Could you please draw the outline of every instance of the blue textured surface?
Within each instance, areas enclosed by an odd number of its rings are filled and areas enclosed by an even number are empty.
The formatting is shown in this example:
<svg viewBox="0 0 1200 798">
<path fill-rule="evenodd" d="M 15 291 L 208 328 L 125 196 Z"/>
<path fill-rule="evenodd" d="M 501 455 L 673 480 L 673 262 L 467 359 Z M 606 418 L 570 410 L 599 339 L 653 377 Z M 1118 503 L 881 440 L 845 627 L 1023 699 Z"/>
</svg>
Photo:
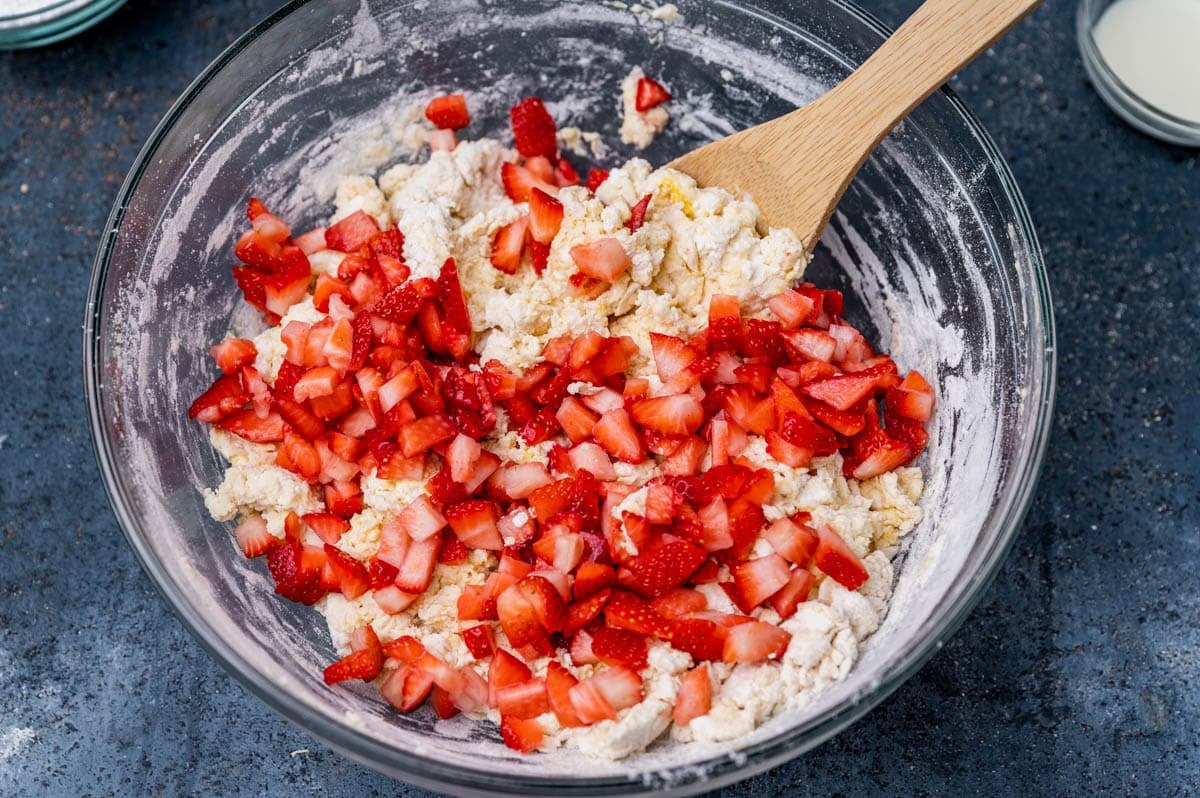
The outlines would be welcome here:
<svg viewBox="0 0 1200 798">
<path fill-rule="evenodd" d="M 1159 144 L 1124 127 L 1087 87 L 1074 43 L 1072 2 L 1051 0 L 954 83 L 1006 153 L 1029 202 L 1049 266 L 1059 327 L 1060 387 L 1054 434 L 1036 501 L 1008 562 L 968 623 L 919 674 L 856 726 L 813 753 L 723 793 L 730 796 L 1073 793 L 1191 794 L 1200 780 L 1200 604 L 1195 577 L 1200 545 L 1197 362 L 1192 345 L 1200 334 L 1200 177 L 1196 152 Z M 112 199 L 141 142 L 183 87 L 236 35 L 272 9 L 275 0 L 133 1 L 97 29 L 48 50 L 0 55 L 0 258 L 6 273 L 0 292 L 0 795 L 84 794 L 159 795 L 423 795 L 343 759 L 267 710 L 223 672 L 171 615 L 137 565 L 109 510 L 89 448 L 81 390 L 79 325 L 91 261 Z M 915 0 L 876 0 L 866 5 L 894 26 L 916 5 Z"/>
</svg>

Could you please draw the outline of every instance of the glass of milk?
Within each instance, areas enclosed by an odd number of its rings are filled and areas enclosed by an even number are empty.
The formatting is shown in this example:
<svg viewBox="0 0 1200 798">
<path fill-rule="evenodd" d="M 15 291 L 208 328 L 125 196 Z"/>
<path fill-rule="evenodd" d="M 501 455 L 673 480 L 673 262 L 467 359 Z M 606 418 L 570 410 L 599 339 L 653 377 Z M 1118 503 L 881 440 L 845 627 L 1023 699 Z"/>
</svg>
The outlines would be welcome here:
<svg viewBox="0 0 1200 798">
<path fill-rule="evenodd" d="M 1077 36 L 1085 68 L 1097 92 L 1118 115 L 1139 130 L 1169 142 L 1189 146 L 1200 146 L 1200 0 L 1080 0 L 1077 12 Z"/>
</svg>

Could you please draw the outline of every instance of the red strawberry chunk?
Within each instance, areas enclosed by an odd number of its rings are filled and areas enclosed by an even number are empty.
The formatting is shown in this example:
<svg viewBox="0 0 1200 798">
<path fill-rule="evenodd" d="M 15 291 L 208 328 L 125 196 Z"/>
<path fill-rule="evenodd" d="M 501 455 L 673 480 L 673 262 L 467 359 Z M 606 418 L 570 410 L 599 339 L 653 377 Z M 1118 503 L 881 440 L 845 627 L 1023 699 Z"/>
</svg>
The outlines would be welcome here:
<svg viewBox="0 0 1200 798">
<path fill-rule="evenodd" d="M 787 561 L 777 554 L 772 554 L 736 565 L 732 570 L 737 590 L 746 608 L 756 607 L 785 586 L 791 578 Z"/>
<path fill-rule="evenodd" d="M 708 344 L 710 352 L 721 350 L 736 351 L 744 338 L 740 308 L 737 298 L 733 296 L 717 294 L 712 297 L 709 312 Z"/>
<path fill-rule="evenodd" d="M 415 420 L 401 427 L 397 434 L 397 438 L 405 458 L 409 458 L 428 450 L 438 443 L 451 439 L 457 432 L 457 428 L 448 416 L 440 413 Z"/>
<path fill-rule="evenodd" d="M 464 642 L 468 649 L 475 658 L 480 660 L 488 658 L 494 654 L 496 647 L 494 636 L 491 626 L 487 624 L 480 624 L 463 630 L 461 634 Z"/>
<path fill-rule="evenodd" d="M 424 703 L 434 686 L 434 676 L 414 666 L 403 665 L 388 676 L 380 686 L 380 691 L 386 701 L 395 708 L 403 712 L 410 712 Z"/>
<path fill-rule="evenodd" d="M 712 685 L 707 664 L 701 664 L 684 675 L 681 680 L 672 715 L 674 722 L 678 725 L 687 726 L 693 718 L 708 714 L 711 709 L 712 693 Z"/>
<path fill-rule="evenodd" d="M 233 414 L 215 422 L 215 426 L 237 435 L 247 440 L 258 443 L 273 443 L 282 441 L 286 430 L 282 417 L 277 413 L 270 413 L 264 417 L 260 417 L 254 409 L 247 409 Z"/>
<path fill-rule="evenodd" d="M 350 524 L 342 518 L 331 513 L 311 513 L 302 515 L 302 519 L 325 544 L 336 544 L 344 533 L 349 530 Z"/>
<path fill-rule="evenodd" d="M 695 612 L 704 611 L 707 607 L 707 600 L 703 594 L 696 590 L 681 587 L 668 591 L 650 602 L 652 608 L 665 617 L 669 618 L 683 616 Z"/>
<path fill-rule="evenodd" d="M 555 413 L 556 418 L 559 424 L 573 443 L 579 443 L 590 437 L 599 418 L 581 402 L 573 396 L 566 396 Z"/>
<path fill-rule="evenodd" d="M 611 237 L 604 237 L 587 244 L 574 245 L 568 253 L 581 274 L 588 277 L 610 283 L 614 281 L 632 267 L 632 262 L 619 240 Z"/>
<path fill-rule="evenodd" d="M 904 442 L 894 439 L 882 430 L 876 427 L 866 429 L 852 441 L 850 453 L 847 457 L 843 467 L 847 475 L 862 480 L 869 479 L 908 463 L 915 456 L 911 448 Z"/>
<path fill-rule="evenodd" d="M 499 508 L 494 501 L 470 500 L 449 505 L 445 509 L 445 517 L 458 539 L 471 548 L 499 551 L 505 547 L 497 526 L 497 521 L 500 515 Z"/>
<path fill-rule="evenodd" d="M 570 691 L 579 681 L 563 666 L 559 662 L 552 660 L 548 665 L 545 679 L 546 683 L 547 700 L 551 709 L 562 726 L 566 728 L 578 727 L 584 725 L 575 711 L 570 699 Z"/>
<path fill-rule="evenodd" d="M 412 541 L 423 541 L 436 535 L 442 528 L 446 526 L 447 520 L 433 505 L 427 496 L 422 495 L 411 502 L 403 509 L 397 517 L 397 521 Z"/>
<path fill-rule="evenodd" d="M 254 515 L 245 517 L 234 530 L 235 537 L 244 555 L 248 558 L 258 557 L 271 551 L 280 541 L 268 531 L 265 520 L 261 516 Z"/>
<path fill-rule="evenodd" d="M 258 353 L 253 342 L 246 339 L 228 338 L 213 346 L 210 351 L 215 362 L 224 374 L 233 374 L 239 371 L 244 367 L 253 365 Z"/>
<path fill-rule="evenodd" d="M 250 397 L 244 393 L 240 379 L 232 375 L 226 375 L 217 379 L 212 386 L 193 402 L 189 408 L 189 417 L 210 423 L 218 421 L 242 409 L 250 401 Z"/>
<path fill-rule="evenodd" d="M 696 431 L 704 422 L 704 411 L 700 401 L 687 394 L 657 397 L 634 402 L 632 406 L 632 418 L 647 428 L 669 435 L 685 435 Z"/>
<path fill-rule="evenodd" d="M 778 627 L 768 623 L 752 620 L 735 626 L 729 629 L 725 641 L 722 659 L 726 662 L 757 662 L 780 659 L 786 651 L 791 638 L 789 633 Z"/>
<path fill-rule="evenodd" d="M 592 638 L 592 652 L 600 661 L 610 665 L 621 665 L 637 671 L 647 667 L 647 656 L 648 648 L 645 636 L 627 630 L 608 627 L 603 627 L 595 632 Z"/>
<path fill-rule="evenodd" d="M 797 568 L 791 572 L 788 584 L 769 599 L 769 603 L 782 619 L 786 619 L 794 615 L 799 604 L 807 600 L 814 581 L 813 574 L 804 568 Z"/>
<path fill-rule="evenodd" d="M 506 685 L 496 690 L 496 707 L 503 716 L 525 719 L 531 719 L 550 711 L 544 678 L 533 678 L 522 682 Z"/>
<path fill-rule="evenodd" d="M 631 208 L 630 217 L 625 224 L 631 233 L 636 232 L 642 226 L 653 194 L 646 194 Z"/>
<path fill-rule="evenodd" d="M 818 538 L 817 533 L 807 525 L 798 523 L 788 518 L 782 518 L 771 524 L 764 532 L 764 537 L 775 551 L 790 562 L 806 568 L 816 550 Z"/>
<path fill-rule="evenodd" d="M 510 119 L 516 148 L 523 157 L 528 158 L 542 156 L 556 161 L 558 149 L 556 124 L 540 98 L 529 97 L 522 100 L 510 108 Z"/>
<path fill-rule="evenodd" d="M 646 458 L 638 435 L 625 408 L 619 408 L 604 413 L 594 427 L 593 434 L 599 444 L 612 456 L 627 463 L 635 464 L 643 462 Z"/>
<path fill-rule="evenodd" d="M 811 318 L 816 308 L 816 304 L 813 299 L 798 292 L 789 290 L 768 300 L 768 306 L 774 315 L 778 318 L 785 328 L 796 328 L 803 324 Z"/>
<path fill-rule="evenodd" d="M 355 252 L 361 247 L 369 243 L 380 231 L 377 222 L 370 216 L 363 211 L 358 210 L 328 228 L 325 233 L 325 239 L 327 248 L 332 250 L 349 253 Z"/>
<path fill-rule="evenodd" d="M 692 618 L 678 618 L 670 621 L 671 626 L 668 638 L 674 648 L 689 653 L 697 660 L 709 660 L 718 661 L 722 660 L 727 629 L 710 619 L 694 617 Z"/>
<path fill-rule="evenodd" d="M 858 374 L 849 374 L 832 377 L 812 383 L 801 388 L 804 393 L 841 411 L 848 410 L 870 395 L 875 389 L 876 381 L 873 376 Z"/>
<path fill-rule="evenodd" d="M 421 594 L 429 587 L 433 572 L 436 566 L 441 545 L 441 536 L 435 535 L 424 540 L 411 542 L 409 546 L 395 583 L 396 587 L 407 593 Z"/>
<path fill-rule="evenodd" d="M 563 629 L 564 634 L 573 634 L 589 624 L 600 615 L 611 597 L 611 592 L 608 588 L 604 588 L 568 606 L 566 619 Z"/>
<path fill-rule="evenodd" d="M 663 639 L 670 639 L 672 631 L 672 622 L 658 613 L 646 602 L 630 593 L 615 591 L 604 609 L 605 620 L 611 626 L 657 637 Z"/>
<path fill-rule="evenodd" d="M 563 206 L 559 201 L 535 186 L 531 191 L 529 202 L 530 210 L 530 234 L 535 241 L 549 245 L 557 234 L 563 219 Z"/>
<path fill-rule="evenodd" d="M 364 632 L 366 643 L 364 647 L 349 654 L 326 668 L 323 675 L 325 683 L 330 685 L 351 679 L 360 679 L 370 681 L 377 677 L 382 670 L 383 658 L 379 641 L 372 628 L 367 626 Z"/>
<path fill-rule="evenodd" d="M 497 706 L 499 690 L 507 686 L 522 683 L 532 678 L 532 673 L 527 665 L 518 659 L 506 650 L 498 648 L 492 657 L 488 671 L 488 704 L 493 707 Z"/>
<path fill-rule="evenodd" d="M 574 598 L 578 601 L 593 595 L 614 583 L 615 575 L 610 567 L 596 562 L 582 562 L 576 570 L 573 591 Z"/>
<path fill-rule="evenodd" d="M 869 574 L 859 558 L 845 543 L 839 535 L 828 527 L 821 527 L 818 531 L 818 543 L 814 556 L 814 562 L 819 569 L 850 590 L 856 590 L 869 579 Z"/>
<path fill-rule="evenodd" d="M 435 97 L 427 104 L 424 113 L 425 117 L 439 129 L 457 130 L 467 127 L 471 121 L 465 98 L 461 93 L 452 95 Z"/>
<path fill-rule="evenodd" d="M 604 181 L 608 178 L 609 174 L 607 170 L 596 168 L 591 168 L 588 173 L 586 181 L 586 187 L 588 191 L 594 193 Z"/>
<path fill-rule="evenodd" d="M 672 96 L 664 86 L 653 79 L 642 76 L 638 81 L 635 97 L 635 108 L 639 113 L 643 113 L 670 100 Z"/>
<path fill-rule="evenodd" d="M 470 334 L 472 328 L 463 290 L 459 278 L 456 263 L 453 258 L 449 258 L 442 264 L 436 284 L 439 299 L 445 312 L 445 320 L 452 328 L 466 334 Z"/>
<path fill-rule="evenodd" d="M 537 749 L 541 744 L 544 737 L 544 733 L 536 721 L 531 719 L 522 719 L 511 716 L 502 716 L 500 722 L 500 730 L 502 738 L 506 746 L 521 753 L 528 753 Z"/>
<path fill-rule="evenodd" d="M 680 538 L 665 540 L 632 558 L 627 565 L 632 577 L 631 586 L 640 593 L 647 596 L 657 596 L 682 584 L 703 562 L 707 556 L 704 550 Z"/>
<path fill-rule="evenodd" d="M 366 593 L 369 588 L 369 577 L 366 567 L 359 561 L 326 542 L 324 548 L 327 558 L 327 565 L 331 572 L 334 582 L 347 599 L 354 600 Z"/>
</svg>

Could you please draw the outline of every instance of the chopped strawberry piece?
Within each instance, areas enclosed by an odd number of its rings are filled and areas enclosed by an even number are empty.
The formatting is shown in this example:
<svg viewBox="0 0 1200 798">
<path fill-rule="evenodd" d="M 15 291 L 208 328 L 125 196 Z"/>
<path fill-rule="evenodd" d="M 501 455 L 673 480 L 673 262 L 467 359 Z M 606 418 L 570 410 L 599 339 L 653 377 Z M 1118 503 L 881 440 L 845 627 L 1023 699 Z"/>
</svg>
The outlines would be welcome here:
<svg viewBox="0 0 1200 798">
<path fill-rule="evenodd" d="M 574 245 L 568 253 L 582 275 L 598 280 L 611 283 L 632 267 L 632 263 L 622 244 L 616 238 L 604 237 L 587 244 Z"/>
<path fill-rule="evenodd" d="M 876 382 L 873 376 L 857 374 L 835 376 L 806 385 L 801 388 L 804 393 L 838 410 L 845 411 L 856 405 L 871 394 L 875 390 Z"/>
<path fill-rule="evenodd" d="M 670 638 L 672 622 L 662 616 L 644 601 L 629 593 L 618 591 L 613 593 L 604 609 L 605 620 L 611 626 L 666 639 Z"/>
<path fill-rule="evenodd" d="M 394 566 L 373 556 L 368 563 L 368 573 L 369 585 L 371 589 L 376 590 L 392 585 L 398 573 L 398 569 Z"/>
<path fill-rule="evenodd" d="M 381 232 L 378 225 L 374 219 L 363 211 L 358 210 L 328 228 L 325 233 L 325 239 L 327 248 L 332 250 L 349 253 L 355 252 L 361 247 L 367 244 Z"/>
<path fill-rule="evenodd" d="M 869 574 L 859 558 L 845 543 L 839 535 L 828 527 L 821 527 L 818 531 L 818 542 L 814 556 L 814 562 L 819 569 L 850 590 L 856 590 L 869 579 Z"/>
<path fill-rule="evenodd" d="M 461 635 L 467 648 L 476 659 L 485 659 L 491 657 L 497 648 L 491 626 L 487 624 L 481 624 L 462 630 Z"/>
<path fill-rule="evenodd" d="M 778 627 L 768 623 L 752 620 L 735 626 L 729 629 L 725 641 L 722 658 L 726 662 L 757 662 L 780 659 L 786 651 L 791 638 L 789 633 Z"/>
<path fill-rule="evenodd" d="M 395 638 L 383 647 L 383 653 L 386 658 L 395 659 L 405 664 L 414 665 L 418 664 L 427 652 L 424 646 L 416 638 L 407 635 Z"/>
<path fill-rule="evenodd" d="M 427 496 L 422 495 L 411 502 L 400 512 L 396 519 L 412 541 L 423 541 L 436 535 L 447 523 L 447 519 L 433 505 Z"/>
<path fill-rule="evenodd" d="M 811 318 L 816 308 L 816 304 L 813 299 L 798 292 L 789 290 L 768 300 L 768 307 L 786 328 L 796 328 L 803 324 Z"/>
<path fill-rule="evenodd" d="M 706 557 L 706 551 L 684 540 L 676 538 L 672 540 L 665 539 L 648 550 L 640 552 L 626 564 L 632 576 L 630 586 L 643 595 L 654 597 L 682 584 L 702 563 Z"/>
<path fill-rule="evenodd" d="M 370 625 L 360 628 L 365 645 L 326 668 L 323 675 L 325 683 L 330 685 L 351 679 L 361 679 L 369 682 L 380 674 L 383 664 L 383 655 L 379 640 Z"/>
<path fill-rule="evenodd" d="M 454 717 L 460 713 L 459 708 L 454 704 L 453 699 L 448 692 L 434 684 L 429 697 L 429 702 L 440 719 L 444 720 Z"/>
<path fill-rule="evenodd" d="M 265 417 L 260 417 L 254 409 L 246 409 L 215 422 L 215 426 L 237 435 L 249 441 L 260 443 L 273 443 L 282 441 L 286 430 L 282 417 L 276 413 L 271 413 Z"/>
<path fill-rule="evenodd" d="M 418 594 L 423 593 L 429 586 L 441 546 L 441 536 L 435 535 L 424 540 L 410 542 L 403 562 L 394 585 L 404 592 Z"/>
<path fill-rule="evenodd" d="M 812 573 L 803 568 L 797 568 L 792 571 L 787 585 L 770 597 L 769 602 L 774 610 L 780 615 L 781 619 L 786 619 L 794 615 L 799 604 L 807 600 L 814 580 Z"/>
<path fill-rule="evenodd" d="M 674 721 L 677 725 L 684 726 L 688 725 L 692 719 L 707 714 L 711 710 L 712 686 L 708 666 L 701 664 L 684 675 L 681 679 L 672 715 Z"/>
<path fill-rule="evenodd" d="M 380 686 L 380 691 L 385 700 L 395 708 L 403 712 L 410 712 L 424 703 L 434 686 L 434 676 L 416 667 L 403 665 L 388 676 Z"/>
<path fill-rule="evenodd" d="M 816 455 L 821 456 L 832 454 L 838 450 L 838 442 L 836 436 L 828 430 L 797 414 L 791 413 L 784 418 L 780 426 L 780 434 L 788 443 L 806 450 Z"/>
<path fill-rule="evenodd" d="M 499 551 L 505 547 L 496 523 L 500 514 L 499 508 L 495 502 L 479 500 L 469 500 L 445 506 L 445 517 L 458 539 L 471 548 Z"/>
<path fill-rule="evenodd" d="M 450 439 L 457 433 L 457 428 L 447 415 L 438 414 L 418 419 L 405 425 L 398 430 L 397 439 L 406 458 L 411 457 L 423 452 L 427 451 L 437 444 Z"/>
<path fill-rule="evenodd" d="M 530 212 L 530 233 L 534 241 L 549 245 L 557 234 L 563 219 L 563 207 L 561 202 L 535 186 L 531 191 L 529 202 Z"/>
<path fill-rule="evenodd" d="M 627 463 L 636 464 L 645 461 L 645 456 L 638 435 L 627 412 L 622 407 L 604 413 L 594 427 L 593 434 L 599 444 L 612 456 Z"/>
<path fill-rule="evenodd" d="M 671 626 L 668 638 L 674 648 L 691 654 L 694 659 L 720 661 L 723 656 L 724 644 L 727 634 L 726 629 L 713 621 L 705 618 L 678 618 L 669 622 Z"/>
<path fill-rule="evenodd" d="M 621 665 L 637 671 L 647 667 L 647 642 L 645 636 L 628 630 L 604 627 L 595 632 L 592 637 L 592 652 L 600 661 L 610 665 Z"/>
<path fill-rule="evenodd" d="M 545 680 L 541 678 L 533 678 L 525 681 L 500 687 L 496 692 L 496 707 L 503 716 L 525 719 L 532 719 L 550 710 L 546 690 Z"/>
<path fill-rule="evenodd" d="M 609 171 L 593 167 L 589 170 L 585 184 L 588 191 L 594 193 L 599 187 L 609 176 Z"/>
<path fill-rule="evenodd" d="M 350 524 L 345 520 L 331 513 L 311 513 L 302 515 L 302 519 L 322 540 L 325 544 L 336 544 L 344 533 L 349 530 Z"/>
<path fill-rule="evenodd" d="M 532 678 L 532 673 L 527 665 L 519 660 L 506 650 L 497 648 L 491 659 L 488 671 L 488 704 L 493 707 L 497 706 L 499 690 L 507 686 L 524 682 Z"/>
<path fill-rule="evenodd" d="M 224 374 L 233 374 L 239 371 L 244 367 L 253 365 L 257 354 L 257 350 L 253 342 L 247 339 L 229 338 L 212 347 L 210 351 L 215 362 Z"/>
<path fill-rule="evenodd" d="M 328 558 L 327 563 L 335 582 L 342 593 L 348 600 L 355 600 L 369 590 L 369 576 L 366 568 L 361 562 L 326 542 L 324 549 Z"/>
<path fill-rule="evenodd" d="M 521 719 L 510 716 L 502 716 L 500 722 L 500 729 L 502 738 L 506 746 L 521 753 L 528 753 L 536 749 L 541 745 L 544 735 L 543 731 L 536 721 L 531 719 Z"/>
<path fill-rule="evenodd" d="M 789 353 L 795 358 L 828 362 L 832 360 L 837 348 L 837 341 L 827 333 L 817 329 L 804 328 L 792 330 L 786 330 L 780 335 Z"/>
<path fill-rule="evenodd" d="M 189 417 L 205 422 L 212 423 L 220 420 L 243 408 L 250 401 L 250 397 L 244 393 L 240 379 L 232 375 L 226 375 L 217 379 L 212 386 L 193 402 L 189 408 Z"/>
<path fill-rule="evenodd" d="M 248 558 L 254 558 L 270 552 L 280 541 L 267 530 L 266 522 L 261 516 L 253 515 L 245 518 L 234 530 L 235 537 L 244 555 Z"/>
<path fill-rule="evenodd" d="M 425 117 L 439 129 L 457 130 L 467 127 L 471 121 L 465 98 L 462 94 L 433 97 L 427 105 L 424 112 Z"/>
<path fill-rule="evenodd" d="M 631 233 L 636 232 L 642 226 L 653 194 L 646 194 L 631 208 L 630 217 L 625 224 Z"/>
<path fill-rule="evenodd" d="M 510 119 L 516 148 L 523 157 L 528 158 L 542 156 L 555 161 L 558 153 L 556 124 L 540 98 L 529 97 L 522 100 L 510 108 Z"/>
<path fill-rule="evenodd" d="M 852 440 L 850 452 L 847 456 L 843 467 L 848 475 L 860 480 L 866 480 L 899 467 L 911 461 L 914 456 L 913 450 L 905 443 L 891 437 L 885 432 L 877 427 L 869 427 Z"/>
<path fill-rule="evenodd" d="M 614 581 L 614 573 L 610 567 L 596 562 L 582 562 L 576 570 L 573 588 L 574 597 L 578 602 L 612 585 Z"/>
<path fill-rule="evenodd" d="M 635 98 L 635 107 L 638 113 L 643 113 L 670 100 L 672 96 L 667 89 L 655 80 L 644 76 L 638 79 Z"/>
<path fill-rule="evenodd" d="M 816 532 L 806 525 L 798 523 L 788 518 L 782 518 L 770 525 L 764 533 L 764 537 L 776 552 L 789 561 L 802 567 L 807 567 L 817 547 L 818 537 Z"/>
<path fill-rule="evenodd" d="M 746 608 L 752 609 L 783 588 L 789 581 L 790 573 L 787 561 L 777 554 L 772 554 L 733 566 L 732 572 L 738 592 Z"/>
<path fill-rule="evenodd" d="M 363 505 L 361 490 L 355 482 L 335 482 L 325 486 L 324 495 L 326 507 L 330 512 L 343 518 L 349 518 L 361 511 Z"/>
<path fill-rule="evenodd" d="M 644 426 L 667 435 L 684 435 L 694 432 L 704 423 L 704 410 L 699 401 L 686 393 L 672 396 L 664 396 L 647 399 L 632 403 L 632 418 Z"/>
<path fill-rule="evenodd" d="M 707 606 L 707 600 L 703 594 L 696 590 L 681 587 L 666 592 L 650 602 L 651 607 L 665 617 L 671 618 L 678 617 L 705 610 Z"/>
<path fill-rule="evenodd" d="M 710 352 L 721 350 L 736 351 L 744 337 L 740 308 L 737 298 L 732 296 L 717 294 L 712 297 L 709 310 L 708 344 Z"/>
<path fill-rule="evenodd" d="M 889 388 L 885 393 L 886 412 L 892 416 L 926 423 L 932 416 L 934 401 L 932 390 L 927 391 L 906 389 L 902 382 L 899 387 Z M 917 372 L 910 372 L 908 379 Z"/>
<path fill-rule="evenodd" d="M 578 727 L 584 725 L 575 711 L 570 699 L 570 691 L 579 681 L 562 665 L 558 661 L 551 660 L 547 667 L 547 671 L 545 676 L 547 699 L 551 710 L 564 728 Z"/>
</svg>

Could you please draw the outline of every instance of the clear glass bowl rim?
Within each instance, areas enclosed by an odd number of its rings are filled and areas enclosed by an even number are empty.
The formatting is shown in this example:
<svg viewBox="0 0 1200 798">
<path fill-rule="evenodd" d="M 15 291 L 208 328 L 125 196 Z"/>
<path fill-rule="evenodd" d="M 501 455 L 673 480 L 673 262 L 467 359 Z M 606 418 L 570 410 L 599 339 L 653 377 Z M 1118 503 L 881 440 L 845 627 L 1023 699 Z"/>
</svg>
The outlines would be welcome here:
<svg viewBox="0 0 1200 798">
<path fill-rule="evenodd" d="M 1016 478 L 1000 521 L 1000 532 L 981 556 L 980 567 L 966 578 L 946 610 L 924 625 L 895 664 L 892 674 L 864 696 L 844 702 L 835 711 L 739 751 L 736 758 L 724 754 L 700 765 L 708 775 L 703 779 L 664 789 L 619 777 L 580 778 L 568 781 L 524 777 L 518 780 L 481 770 L 452 769 L 435 760 L 390 748 L 289 699 L 286 691 L 262 679 L 172 587 L 171 579 L 135 531 L 131 509 L 118 489 L 117 467 L 100 415 L 102 385 L 98 338 L 104 309 L 99 301 L 127 203 L 164 138 L 206 85 L 219 75 L 228 63 L 275 24 L 315 0 L 291 0 L 241 36 L 204 69 L 167 112 L 140 151 L 116 198 L 93 267 L 83 327 L 83 378 L 92 442 L 106 492 L 119 524 L 140 563 L 170 607 L 199 642 L 238 681 L 280 715 L 302 727 L 340 753 L 388 775 L 429 789 L 452 790 L 457 794 L 594 795 L 633 794 L 683 795 L 716 789 L 773 768 L 822 743 L 859 719 L 911 677 L 961 625 L 997 574 L 1031 504 L 1049 439 L 1056 386 L 1056 344 L 1051 295 L 1043 256 L 1025 201 L 997 146 L 976 117 L 948 86 L 939 94 L 961 118 L 996 171 L 1023 235 L 1029 242 L 1033 297 L 1044 333 L 1042 369 L 1033 387 L 1042 389 L 1028 434 L 1031 444 L 1012 465 Z M 893 31 L 873 15 L 849 0 L 826 0 L 884 39 Z M 773 17 L 763 10 L 724 0 L 712 0 L 741 12 Z"/>
<path fill-rule="evenodd" d="M 1200 123 L 1174 115 L 1147 101 L 1123 81 L 1106 62 L 1093 35 L 1094 26 L 1107 6 L 1102 0 L 1080 0 L 1076 7 L 1076 37 L 1085 71 L 1093 83 L 1097 93 L 1116 114 L 1139 131 L 1174 144 L 1200 148 Z"/>
</svg>

